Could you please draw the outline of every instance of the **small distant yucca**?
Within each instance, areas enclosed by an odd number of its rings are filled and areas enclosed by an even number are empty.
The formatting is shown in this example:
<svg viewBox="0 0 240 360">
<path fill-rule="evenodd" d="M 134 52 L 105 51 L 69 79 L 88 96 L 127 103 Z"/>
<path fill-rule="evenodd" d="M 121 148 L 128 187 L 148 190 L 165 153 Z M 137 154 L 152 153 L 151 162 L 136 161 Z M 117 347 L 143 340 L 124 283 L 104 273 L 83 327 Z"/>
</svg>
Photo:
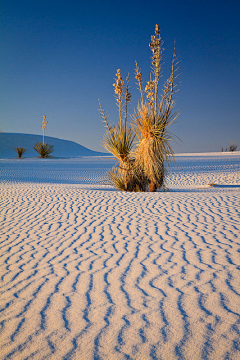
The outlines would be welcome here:
<svg viewBox="0 0 240 360">
<path fill-rule="evenodd" d="M 20 159 L 24 153 L 25 153 L 27 149 L 22 147 L 18 147 L 13 149 L 17 152 L 18 156 L 19 160 Z"/>
<path fill-rule="evenodd" d="M 46 158 L 50 156 L 50 155 L 54 150 L 54 145 L 48 144 L 46 143 L 44 144 L 40 142 L 36 143 L 33 147 L 39 154 L 41 158 Z"/>
<path fill-rule="evenodd" d="M 108 174 L 110 183 L 120 190 L 133 191 L 155 191 L 160 188 L 164 187 L 166 172 L 170 159 L 174 159 L 174 154 L 170 144 L 172 140 L 172 135 L 168 129 L 171 124 L 179 116 L 179 111 L 173 112 L 174 104 L 174 96 L 179 89 L 177 81 L 178 76 L 179 64 L 174 48 L 170 78 L 165 82 L 161 96 L 159 99 L 159 83 L 162 73 L 163 42 L 161 38 L 159 25 L 156 25 L 154 34 L 149 45 L 152 52 L 151 65 L 152 70 L 150 80 L 143 91 L 142 74 L 139 68 L 138 63 L 136 63 L 136 78 L 141 97 L 141 100 L 132 118 L 132 122 L 128 127 L 127 122 L 127 105 L 131 98 L 128 85 L 129 77 L 127 77 L 127 84 L 125 90 L 125 102 L 123 97 L 124 91 L 124 82 L 121 75 L 121 71 L 118 68 L 116 83 L 113 84 L 115 91 L 119 113 L 119 122 L 116 127 L 109 124 L 100 103 L 100 108 L 106 128 L 106 134 L 103 139 L 103 144 L 104 148 L 114 155 L 119 161 L 118 168 L 114 167 Z M 125 105 L 125 120 L 122 119 L 123 101 Z"/>
<path fill-rule="evenodd" d="M 33 147 L 39 154 L 41 158 L 46 158 L 50 156 L 50 155 L 54 150 L 54 145 L 49 144 L 44 142 L 44 137 L 46 125 L 48 123 L 46 120 L 46 116 L 43 116 L 42 126 L 41 127 L 43 131 L 43 140 L 42 144 L 41 142 L 36 143 Z"/>
</svg>

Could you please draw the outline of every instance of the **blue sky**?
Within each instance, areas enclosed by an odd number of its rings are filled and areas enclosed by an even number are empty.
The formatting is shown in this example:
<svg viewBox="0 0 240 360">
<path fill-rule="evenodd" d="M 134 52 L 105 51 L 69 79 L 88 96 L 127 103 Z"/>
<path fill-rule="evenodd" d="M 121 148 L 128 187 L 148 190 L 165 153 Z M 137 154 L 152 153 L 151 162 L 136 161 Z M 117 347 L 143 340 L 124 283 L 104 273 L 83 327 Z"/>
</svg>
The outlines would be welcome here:
<svg viewBox="0 0 240 360">
<path fill-rule="evenodd" d="M 129 73 L 132 98 L 130 114 L 137 105 L 139 94 L 136 88 L 134 76 L 135 60 L 139 63 L 145 82 L 149 80 L 151 52 L 148 45 L 156 24 L 160 25 L 162 38 L 164 42 L 164 68 L 163 81 L 169 76 L 174 40 L 176 40 L 176 48 L 181 64 L 181 86 L 176 103 L 176 109 L 182 110 L 176 123 L 171 126 L 171 131 L 183 141 L 173 145 L 175 152 L 193 152 L 220 151 L 234 141 L 240 145 L 240 0 L 217 1 L 213 0 L 204 1 L 172 0 L 171 2 L 146 0 L 147 1 L 122 1 L 24 0 L 2 0 L 1 11 L 1 49 L 1 108 L 0 127 L 3 132 L 41 134 L 43 114 L 48 121 L 46 135 L 74 141 L 93 150 L 103 151 L 101 144 L 104 128 L 99 112 L 98 98 L 107 113 L 110 121 L 117 122 L 117 109 L 113 95 L 113 85 L 116 69 L 121 68 L 124 79 Z"/>
</svg>

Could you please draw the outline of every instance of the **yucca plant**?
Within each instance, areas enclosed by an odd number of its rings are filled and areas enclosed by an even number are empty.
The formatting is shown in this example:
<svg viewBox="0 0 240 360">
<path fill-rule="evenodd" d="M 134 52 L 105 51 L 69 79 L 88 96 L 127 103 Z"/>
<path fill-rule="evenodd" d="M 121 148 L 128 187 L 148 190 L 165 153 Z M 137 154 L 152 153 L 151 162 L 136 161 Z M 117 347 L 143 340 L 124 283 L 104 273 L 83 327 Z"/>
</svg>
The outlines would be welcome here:
<svg viewBox="0 0 240 360">
<path fill-rule="evenodd" d="M 143 102 L 143 94 L 141 74 L 136 63 L 136 78 L 138 82 L 141 95 L 141 102 L 134 114 L 133 118 L 133 122 L 135 126 L 135 132 L 137 136 L 138 142 L 135 153 L 136 161 L 143 170 L 150 182 L 149 191 L 152 192 L 164 186 L 164 182 L 166 175 L 166 171 L 170 158 L 174 159 L 174 154 L 170 144 L 172 136 L 168 129 L 169 127 L 179 114 L 179 111 L 173 113 L 174 103 L 174 96 L 178 89 L 178 85 L 176 81 L 178 77 L 179 63 L 177 59 L 174 46 L 174 51 L 171 70 L 171 75 L 164 85 L 163 93 L 159 101 L 159 82 L 162 72 L 162 47 L 163 43 L 161 39 L 159 26 L 156 24 L 155 33 L 151 38 L 150 46 L 152 53 L 151 63 L 152 65 L 152 71 L 150 80 L 145 88 L 145 93 L 147 98 L 147 102 Z"/>
<path fill-rule="evenodd" d="M 117 158 L 118 162 L 118 166 L 113 168 L 108 174 L 108 176 L 110 183 L 120 190 L 128 190 L 129 185 L 128 185 L 132 178 L 134 161 L 131 156 L 135 137 L 132 127 L 127 126 L 127 119 L 128 103 L 130 103 L 131 97 L 128 84 L 129 82 L 129 77 L 127 77 L 126 88 L 124 93 L 124 81 L 122 78 L 120 69 L 118 69 L 116 75 L 117 76 L 116 81 L 113 85 L 115 89 L 115 93 L 119 114 L 119 121 L 117 126 L 113 125 L 110 125 L 100 102 L 100 109 L 106 129 L 106 133 L 103 139 L 103 147 Z M 125 112 L 124 120 L 123 117 L 123 108 Z"/>
<path fill-rule="evenodd" d="M 17 152 L 18 156 L 19 159 L 23 157 L 22 156 L 26 151 L 27 149 L 22 147 L 18 147 L 13 149 Z"/>
<path fill-rule="evenodd" d="M 164 187 L 167 168 L 170 160 L 174 158 L 174 153 L 170 144 L 173 139 L 173 135 L 169 131 L 169 127 L 177 117 L 180 111 L 173 113 L 174 104 L 174 96 L 179 89 L 177 81 L 178 77 L 179 64 L 174 47 L 174 51 L 171 69 L 171 73 L 169 79 L 165 82 L 162 95 L 159 99 L 159 83 L 162 73 L 163 42 L 160 35 L 159 25 L 155 26 L 155 34 L 151 38 L 150 48 L 152 52 L 151 64 L 152 68 L 150 79 L 143 91 L 142 74 L 136 62 L 136 78 L 141 97 L 140 102 L 132 118 L 132 123 L 127 127 L 127 114 L 123 123 L 122 118 L 122 105 L 123 81 L 121 75 L 121 71 L 117 70 L 117 79 L 114 85 L 117 96 L 117 103 L 119 107 L 119 123 L 117 127 L 109 125 L 101 105 L 100 107 L 107 130 L 103 143 L 104 148 L 109 151 L 118 159 L 119 163 L 118 167 L 109 172 L 108 175 L 112 184 L 119 189 L 133 191 L 155 191 L 160 188 Z M 128 82 L 127 83 L 125 99 L 125 104 L 127 105 Z"/>
<path fill-rule="evenodd" d="M 41 158 L 46 158 L 50 156 L 50 155 L 54 150 L 54 145 L 50 145 L 52 144 L 37 142 L 39 143 L 36 143 L 33 147 L 39 154 Z"/>
</svg>

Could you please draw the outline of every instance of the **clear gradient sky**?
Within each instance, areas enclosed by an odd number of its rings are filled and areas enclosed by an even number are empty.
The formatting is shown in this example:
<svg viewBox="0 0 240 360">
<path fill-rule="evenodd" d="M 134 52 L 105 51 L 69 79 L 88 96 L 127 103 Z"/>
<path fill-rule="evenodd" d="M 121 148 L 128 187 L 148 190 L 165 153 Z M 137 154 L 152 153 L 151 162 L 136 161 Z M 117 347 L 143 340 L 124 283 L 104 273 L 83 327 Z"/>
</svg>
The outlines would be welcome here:
<svg viewBox="0 0 240 360">
<path fill-rule="evenodd" d="M 129 72 L 132 97 L 130 112 L 136 107 L 139 97 L 134 78 L 135 59 L 139 64 L 145 82 L 149 80 L 151 52 L 148 45 L 156 23 L 160 25 L 165 51 L 163 81 L 168 77 L 175 39 L 177 53 L 181 61 L 181 88 L 178 94 L 176 109 L 181 108 L 181 113 L 176 124 L 172 125 L 171 131 L 181 139 L 182 143 L 173 145 L 175 152 L 197 152 L 220 151 L 234 141 L 240 145 L 240 0 L 156 0 L 87 1 L 59 0 L 1 0 L 1 49 L 1 108 L 0 127 L 2 132 L 42 134 L 41 127 L 44 114 L 48 120 L 45 135 L 74 141 L 93 150 L 104 151 L 100 144 L 104 133 L 104 128 L 99 112 L 98 98 L 109 116 L 109 120 L 117 122 L 117 109 L 113 95 L 113 85 L 116 69 L 121 68 L 124 79 Z"/>
</svg>

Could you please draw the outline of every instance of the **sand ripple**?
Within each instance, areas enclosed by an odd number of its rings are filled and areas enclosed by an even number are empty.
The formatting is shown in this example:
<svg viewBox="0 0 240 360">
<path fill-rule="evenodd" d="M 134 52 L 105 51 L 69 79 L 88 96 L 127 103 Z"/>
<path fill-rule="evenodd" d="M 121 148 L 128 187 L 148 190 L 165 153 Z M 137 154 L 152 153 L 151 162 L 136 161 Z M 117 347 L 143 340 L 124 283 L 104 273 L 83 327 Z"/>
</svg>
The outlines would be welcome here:
<svg viewBox="0 0 240 360">
<path fill-rule="evenodd" d="M 135 194 L 79 187 L 78 185 L 29 183 L 6 183 L 1 186 L 1 318 L 1 359 L 212 359 L 240 359 L 240 272 L 239 189 L 214 188 L 184 192 L 180 191 L 150 194 Z"/>
</svg>

